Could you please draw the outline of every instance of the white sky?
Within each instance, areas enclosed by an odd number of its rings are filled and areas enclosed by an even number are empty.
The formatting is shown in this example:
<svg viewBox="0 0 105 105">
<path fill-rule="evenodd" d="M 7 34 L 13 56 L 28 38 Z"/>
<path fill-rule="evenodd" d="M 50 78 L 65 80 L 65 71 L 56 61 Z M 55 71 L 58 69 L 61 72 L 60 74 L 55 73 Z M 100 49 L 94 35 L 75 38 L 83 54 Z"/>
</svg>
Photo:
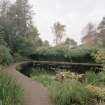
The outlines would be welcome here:
<svg viewBox="0 0 105 105">
<path fill-rule="evenodd" d="M 32 4 L 36 13 L 36 15 L 34 17 L 35 25 L 37 26 L 40 33 L 40 35 L 42 39 L 50 41 L 50 43 L 53 43 L 53 39 L 54 39 L 53 35 L 51 31 L 51 28 L 55 22 L 60 21 L 62 25 L 63 24 L 67 26 L 66 28 L 66 32 L 67 36 L 74 39 L 79 43 L 80 43 L 81 39 L 84 36 L 81 33 L 82 30 L 88 22 L 99 23 L 101 20 L 104 15 L 105 17 L 105 0 L 29 0 Z"/>
</svg>

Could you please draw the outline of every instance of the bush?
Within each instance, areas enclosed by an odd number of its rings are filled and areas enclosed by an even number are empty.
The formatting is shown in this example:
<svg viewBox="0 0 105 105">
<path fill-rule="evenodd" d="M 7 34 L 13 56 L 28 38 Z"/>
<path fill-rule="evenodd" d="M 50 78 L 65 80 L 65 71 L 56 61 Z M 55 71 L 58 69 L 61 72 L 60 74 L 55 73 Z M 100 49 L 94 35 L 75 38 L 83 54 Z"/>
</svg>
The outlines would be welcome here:
<svg viewBox="0 0 105 105">
<path fill-rule="evenodd" d="M 87 85 L 86 88 L 92 92 L 94 95 L 95 93 L 96 99 L 97 97 L 97 102 L 105 102 L 105 88 L 103 87 L 99 87 L 92 85 Z M 95 105 L 96 105 L 96 104 L 95 103 Z"/>
<path fill-rule="evenodd" d="M 34 50 L 33 46 L 31 42 L 29 42 L 29 40 L 23 37 L 16 37 L 14 40 L 13 47 L 14 45 L 13 52 L 21 54 L 23 56 L 27 56 L 31 55 L 34 51 Z"/>
<path fill-rule="evenodd" d="M 71 49 L 67 47 L 59 46 L 61 47 L 41 47 L 37 49 L 35 53 L 31 55 L 31 58 L 37 60 L 48 60 L 52 61 L 50 60 L 55 61 L 62 61 L 77 62 L 95 62 L 95 60 L 92 55 L 92 53 L 96 53 L 97 51 L 97 49 L 91 48 L 80 48 L 82 47 Z"/>
<path fill-rule="evenodd" d="M 50 92 L 50 96 L 53 102 L 57 104 L 55 105 L 91 105 L 87 103 L 90 102 L 90 101 L 95 98 L 92 98 L 96 95 L 93 94 L 80 83 L 76 81 L 65 81 L 61 83 L 52 84 L 49 89 Z M 92 102 L 91 104 L 93 104 Z"/>
<path fill-rule="evenodd" d="M 32 79 L 37 81 L 43 84 L 43 86 L 46 86 L 44 87 L 51 85 L 52 80 L 53 81 L 46 73 L 45 75 L 33 76 L 32 75 Z"/>
<path fill-rule="evenodd" d="M 13 58 L 14 56 L 14 62 L 19 62 L 24 61 L 28 59 L 28 57 L 24 56 L 22 56 L 22 55 L 18 53 L 14 53 Z"/>
<path fill-rule="evenodd" d="M 95 72 L 87 72 L 85 75 L 85 81 L 83 81 L 87 84 L 89 84 L 99 86 L 104 86 L 105 84 L 105 73 L 104 72 L 100 72 L 96 74 Z"/>
<path fill-rule="evenodd" d="M 104 72 L 105 70 L 105 49 L 102 49 L 98 51 L 95 55 L 96 62 L 101 63 L 103 67 Z"/>
<path fill-rule="evenodd" d="M 54 77 L 53 73 L 54 75 L 54 73 L 47 72 L 46 70 L 41 70 L 35 69 L 37 70 L 33 69 L 33 71 L 31 75 L 32 79 L 37 81 L 43 84 L 43 86 L 47 87 L 51 85 L 52 83 L 53 81 L 54 83 L 54 79 L 51 77 Z"/>
<path fill-rule="evenodd" d="M 0 46 L 0 64 L 9 64 L 13 61 L 12 56 L 10 53 L 10 49 L 4 46 Z"/>
<path fill-rule="evenodd" d="M 85 83 L 88 84 L 92 84 L 92 85 L 96 83 L 98 78 L 96 73 L 94 72 L 86 72 L 85 77 Z"/>
<path fill-rule="evenodd" d="M 1 71 L 0 72 L 0 103 L 3 103 L 1 104 L 0 105 L 21 105 L 21 100 L 23 91 L 22 90 L 19 85 L 17 85 L 15 80 L 6 74 Z"/>
</svg>

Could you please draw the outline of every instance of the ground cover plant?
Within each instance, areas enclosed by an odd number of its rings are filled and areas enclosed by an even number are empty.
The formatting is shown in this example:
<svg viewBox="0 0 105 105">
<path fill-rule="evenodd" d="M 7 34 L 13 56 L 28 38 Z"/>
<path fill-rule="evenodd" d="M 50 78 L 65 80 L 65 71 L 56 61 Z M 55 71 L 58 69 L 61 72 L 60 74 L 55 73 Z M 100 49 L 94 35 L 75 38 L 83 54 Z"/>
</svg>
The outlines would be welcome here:
<svg viewBox="0 0 105 105">
<path fill-rule="evenodd" d="M 46 87 L 48 87 L 53 83 L 51 82 L 55 82 L 54 77 L 54 72 L 52 72 L 52 73 L 47 71 L 43 69 L 44 70 L 37 69 L 33 69 L 33 71 L 31 75 L 31 77 L 32 79 L 37 81 L 41 83 Z"/>
<path fill-rule="evenodd" d="M 20 85 L 17 84 L 16 80 L 15 80 L 11 77 L 2 71 L 0 71 L 0 105 L 21 105 L 22 98 L 23 92 L 23 90 Z"/>
<path fill-rule="evenodd" d="M 56 74 L 52 74 L 43 70 L 41 71 L 42 70 L 33 69 L 34 73 L 32 73 L 31 78 L 34 80 L 39 82 L 43 84 L 43 86 L 47 87 L 49 91 L 49 95 L 52 102 L 53 103 L 57 105 L 102 105 L 103 102 L 104 104 L 105 94 L 105 88 L 104 90 L 105 82 L 105 74 L 104 76 L 103 72 L 96 73 L 94 72 L 87 72 L 84 74 L 79 75 L 71 72 L 63 72 L 65 75 L 65 79 L 61 81 L 61 79 L 56 79 L 56 76 L 53 76 Z M 80 81 L 77 77 L 79 77 L 83 76 L 82 79 L 84 80 Z"/>
<path fill-rule="evenodd" d="M 73 80 L 68 80 L 70 81 L 65 81 L 61 83 L 52 84 L 49 89 L 50 93 L 50 97 L 55 104 L 56 102 L 56 105 L 90 105 L 89 101 L 90 102 L 95 103 L 95 101 L 96 101 L 94 97 L 95 97 L 95 94 L 91 94 L 93 93 L 87 89 L 84 85 L 77 81 Z"/>
</svg>

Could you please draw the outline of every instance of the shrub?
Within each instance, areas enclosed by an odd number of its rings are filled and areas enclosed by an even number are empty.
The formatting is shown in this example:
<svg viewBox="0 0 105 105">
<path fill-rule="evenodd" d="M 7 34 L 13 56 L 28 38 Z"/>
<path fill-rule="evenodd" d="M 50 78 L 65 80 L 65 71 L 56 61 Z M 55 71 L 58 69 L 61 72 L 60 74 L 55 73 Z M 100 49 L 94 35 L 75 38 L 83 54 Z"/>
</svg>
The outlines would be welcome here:
<svg viewBox="0 0 105 105">
<path fill-rule="evenodd" d="M 85 78 L 84 82 L 87 84 L 89 84 L 99 86 L 104 86 L 105 84 L 105 73 L 104 72 L 100 72 L 96 74 L 95 72 L 88 72 L 85 74 Z"/>
<path fill-rule="evenodd" d="M 17 85 L 15 80 L 6 74 L 1 71 L 0 72 L 0 102 L 3 104 L 0 104 L 1 105 L 21 105 L 21 100 L 23 91 L 22 90 L 19 85 Z"/>
<path fill-rule="evenodd" d="M 73 72 L 67 71 L 69 72 L 59 72 L 56 74 L 56 78 L 54 78 L 58 81 L 69 80 L 76 80 L 82 82 L 84 77 L 84 74 L 77 74 Z"/>
<path fill-rule="evenodd" d="M 97 74 L 94 72 L 86 72 L 85 77 L 85 83 L 88 84 L 95 84 L 98 78 L 97 79 Z"/>
<path fill-rule="evenodd" d="M 96 62 L 101 63 L 103 67 L 104 72 L 105 70 L 105 49 L 102 49 L 98 51 L 95 56 L 96 60 Z"/>
<path fill-rule="evenodd" d="M 91 48 L 82 48 L 80 47 L 71 49 L 71 48 L 61 46 L 59 47 L 41 47 L 37 49 L 35 53 L 31 55 L 31 58 L 37 60 L 48 60 L 52 61 L 50 60 L 55 61 L 63 61 L 78 62 L 95 62 L 95 60 L 92 55 L 92 53 L 96 53 L 97 51 L 97 49 Z"/>
<path fill-rule="evenodd" d="M 4 46 L 0 46 L 0 64 L 9 64 L 13 61 L 12 56 L 10 53 L 10 49 Z"/>
<path fill-rule="evenodd" d="M 54 83 L 54 79 L 51 77 L 53 77 L 53 73 L 50 73 L 44 70 L 37 70 L 39 69 L 36 70 L 34 69 L 32 74 L 31 75 L 32 79 L 37 81 L 43 84 L 43 86 L 47 87 L 51 85 L 52 83 L 53 81 Z"/>
<path fill-rule="evenodd" d="M 16 53 L 18 53 L 22 55 L 23 56 L 27 56 L 31 55 L 34 51 L 34 50 L 33 46 L 31 42 L 29 42 L 29 40 L 23 37 L 16 37 L 14 40 L 13 47 L 14 45 L 13 51 Z"/>
<path fill-rule="evenodd" d="M 28 57 L 24 56 L 22 56 L 22 55 L 18 53 L 14 53 L 13 58 L 14 56 L 14 62 L 19 62 L 24 61 L 28 59 Z"/>
<path fill-rule="evenodd" d="M 96 97 L 98 101 L 100 101 L 105 102 L 105 88 L 103 87 L 100 88 L 100 87 L 95 86 L 91 85 L 87 85 L 86 88 L 92 92 L 94 94 L 95 94 Z"/>
<path fill-rule="evenodd" d="M 65 81 L 61 83 L 56 83 L 51 85 L 49 88 L 50 93 L 50 97 L 55 104 L 56 102 L 56 105 L 91 105 L 87 103 L 90 101 L 91 101 L 91 97 L 93 100 L 94 95 L 95 94 L 93 94 L 86 88 L 80 83 L 76 81 Z"/>
<path fill-rule="evenodd" d="M 52 79 L 47 75 L 40 75 L 38 76 L 33 76 L 32 79 L 37 81 L 43 84 L 43 86 L 46 86 L 44 87 L 51 85 Z"/>
</svg>

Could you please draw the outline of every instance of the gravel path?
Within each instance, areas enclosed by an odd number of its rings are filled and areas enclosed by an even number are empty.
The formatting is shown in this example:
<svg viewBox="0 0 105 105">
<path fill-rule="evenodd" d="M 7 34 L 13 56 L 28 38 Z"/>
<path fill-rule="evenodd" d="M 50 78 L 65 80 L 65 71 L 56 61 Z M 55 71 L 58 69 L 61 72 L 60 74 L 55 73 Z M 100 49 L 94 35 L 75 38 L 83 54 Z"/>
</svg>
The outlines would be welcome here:
<svg viewBox="0 0 105 105">
<path fill-rule="evenodd" d="M 19 84 L 21 84 L 21 85 L 24 90 L 24 94 L 23 98 L 22 105 L 51 105 L 48 95 L 48 91 L 46 87 L 45 89 L 41 84 L 34 81 L 33 81 L 29 78 L 17 71 L 16 70 L 16 64 L 14 65 L 10 65 L 6 70 L 10 75 L 14 76 Z"/>
</svg>

